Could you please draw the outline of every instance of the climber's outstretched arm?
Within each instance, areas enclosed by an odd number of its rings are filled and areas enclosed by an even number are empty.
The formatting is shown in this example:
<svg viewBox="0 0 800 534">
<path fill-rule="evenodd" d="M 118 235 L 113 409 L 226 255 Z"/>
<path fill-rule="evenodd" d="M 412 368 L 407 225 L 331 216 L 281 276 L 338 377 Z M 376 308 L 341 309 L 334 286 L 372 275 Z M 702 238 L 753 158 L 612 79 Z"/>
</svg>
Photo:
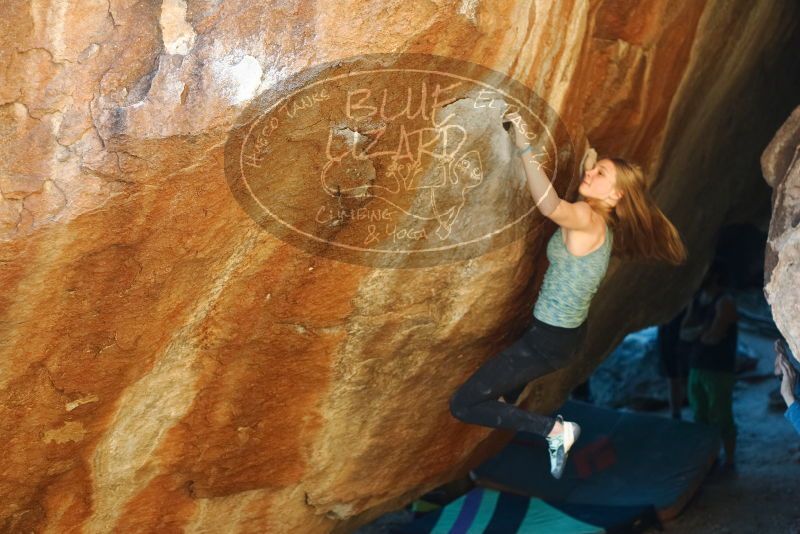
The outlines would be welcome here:
<svg viewBox="0 0 800 534">
<path fill-rule="evenodd" d="M 522 159 L 527 179 L 527 183 L 537 208 L 546 216 L 564 228 L 581 230 L 590 228 L 592 209 L 586 202 L 578 202 L 572 203 L 562 200 L 542 168 L 544 161 L 535 159 L 542 153 L 534 154 L 534 150 L 530 143 L 531 131 L 517 111 L 505 115 L 505 119 L 514 125 L 514 143 L 517 148 L 517 153 Z"/>
<path fill-rule="evenodd" d="M 588 203 L 581 201 L 572 203 L 567 201 L 561 200 L 554 212 L 549 215 L 549 218 L 558 224 L 562 227 L 570 229 L 586 230 L 591 228 L 591 220 L 592 210 Z"/>
<path fill-rule="evenodd" d="M 523 147 L 521 156 L 527 179 L 528 186 L 536 205 L 543 214 L 564 228 L 583 230 L 590 228 L 592 210 L 588 203 L 580 201 L 573 203 L 564 200 L 559 197 L 555 189 L 538 162 L 530 155 L 530 151 Z"/>
</svg>

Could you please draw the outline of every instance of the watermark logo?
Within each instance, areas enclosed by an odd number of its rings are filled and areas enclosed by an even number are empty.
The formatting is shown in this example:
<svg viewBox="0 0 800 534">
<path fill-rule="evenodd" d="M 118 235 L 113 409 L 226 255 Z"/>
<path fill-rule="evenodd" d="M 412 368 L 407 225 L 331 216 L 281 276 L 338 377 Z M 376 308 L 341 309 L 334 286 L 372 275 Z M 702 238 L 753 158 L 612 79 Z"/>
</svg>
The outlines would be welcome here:
<svg viewBox="0 0 800 534">
<path fill-rule="evenodd" d="M 254 99 L 239 118 L 225 146 L 225 172 L 231 192 L 252 219 L 279 238 L 306 251 L 345 262 L 388 268 L 410 268 L 438 265 L 477 257 L 520 238 L 541 219 L 522 178 L 522 164 L 513 154 L 513 137 L 503 127 L 504 116 L 517 111 L 536 154 L 549 164 L 546 171 L 559 191 L 571 179 L 574 162 L 572 145 L 562 121 L 546 103 L 523 84 L 483 66 L 451 58 L 427 54 L 369 54 L 314 66 L 287 78 Z"/>
</svg>

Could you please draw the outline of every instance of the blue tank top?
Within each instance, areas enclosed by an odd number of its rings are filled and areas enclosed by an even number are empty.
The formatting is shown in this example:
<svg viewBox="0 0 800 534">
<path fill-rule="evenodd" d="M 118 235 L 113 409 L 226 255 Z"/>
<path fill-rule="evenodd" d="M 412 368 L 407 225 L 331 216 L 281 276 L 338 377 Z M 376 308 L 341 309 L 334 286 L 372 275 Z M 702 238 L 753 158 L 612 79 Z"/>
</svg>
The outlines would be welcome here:
<svg viewBox="0 0 800 534">
<path fill-rule="evenodd" d="M 561 226 L 556 230 L 548 242 L 546 251 L 550 265 L 546 271 L 541 289 L 532 314 L 539 320 L 552 325 L 571 328 L 580 326 L 587 317 L 590 303 L 607 270 L 612 248 L 613 233 L 606 224 L 606 237 L 601 247 L 584 256 L 574 256 L 567 248 L 563 240 Z"/>
</svg>

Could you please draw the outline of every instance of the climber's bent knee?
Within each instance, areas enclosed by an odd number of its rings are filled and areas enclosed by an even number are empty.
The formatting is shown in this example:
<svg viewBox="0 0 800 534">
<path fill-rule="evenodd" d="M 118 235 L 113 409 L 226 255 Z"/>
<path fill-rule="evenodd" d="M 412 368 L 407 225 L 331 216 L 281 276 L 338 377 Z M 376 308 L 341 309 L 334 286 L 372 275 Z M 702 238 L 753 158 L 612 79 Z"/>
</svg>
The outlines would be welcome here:
<svg viewBox="0 0 800 534">
<path fill-rule="evenodd" d="M 449 409 L 454 418 L 464 421 L 468 418 L 469 406 L 464 400 L 461 389 L 454 392 L 449 401 Z"/>
</svg>

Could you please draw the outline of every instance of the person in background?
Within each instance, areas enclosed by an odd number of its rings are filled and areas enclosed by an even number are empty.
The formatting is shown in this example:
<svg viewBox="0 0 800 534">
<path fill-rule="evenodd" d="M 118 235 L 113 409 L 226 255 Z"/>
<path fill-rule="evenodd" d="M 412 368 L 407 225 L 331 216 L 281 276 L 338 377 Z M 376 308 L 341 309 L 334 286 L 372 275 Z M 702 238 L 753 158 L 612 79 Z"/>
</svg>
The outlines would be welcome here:
<svg viewBox="0 0 800 534">
<path fill-rule="evenodd" d="M 658 326 L 657 342 L 662 374 L 667 377 L 669 385 L 669 403 L 672 419 L 682 419 L 681 409 L 684 403 L 686 386 L 688 375 L 688 351 L 690 346 L 679 338 L 681 323 L 686 314 L 686 307 L 669 322 Z"/>
<path fill-rule="evenodd" d="M 776 340 L 774 347 L 776 352 L 775 365 L 775 374 L 781 378 L 780 392 L 787 406 L 787 409 L 784 415 L 794 427 L 796 431 L 800 434 L 800 405 L 797 401 L 797 397 L 800 396 L 800 385 L 797 380 L 798 374 L 797 368 L 800 368 L 800 360 L 793 354 L 784 339 Z"/>
<path fill-rule="evenodd" d="M 735 368 L 738 331 L 738 317 L 734 297 L 728 292 L 729 282 L 728 272 L 722 260 L 714 259 L 709 267 L 698 291 L 689 306 L 681 325 L 681 339 L 691 343 L 689 358 L 688 397 L 696 422 L 709 424 L 718 428 L 723 441 L 726 459 L 721 471 L 731 471 L 735 469 L 734 459 L 737 431 L 733 414 L 733 390 L 735 382 Z"/>
</svg>

